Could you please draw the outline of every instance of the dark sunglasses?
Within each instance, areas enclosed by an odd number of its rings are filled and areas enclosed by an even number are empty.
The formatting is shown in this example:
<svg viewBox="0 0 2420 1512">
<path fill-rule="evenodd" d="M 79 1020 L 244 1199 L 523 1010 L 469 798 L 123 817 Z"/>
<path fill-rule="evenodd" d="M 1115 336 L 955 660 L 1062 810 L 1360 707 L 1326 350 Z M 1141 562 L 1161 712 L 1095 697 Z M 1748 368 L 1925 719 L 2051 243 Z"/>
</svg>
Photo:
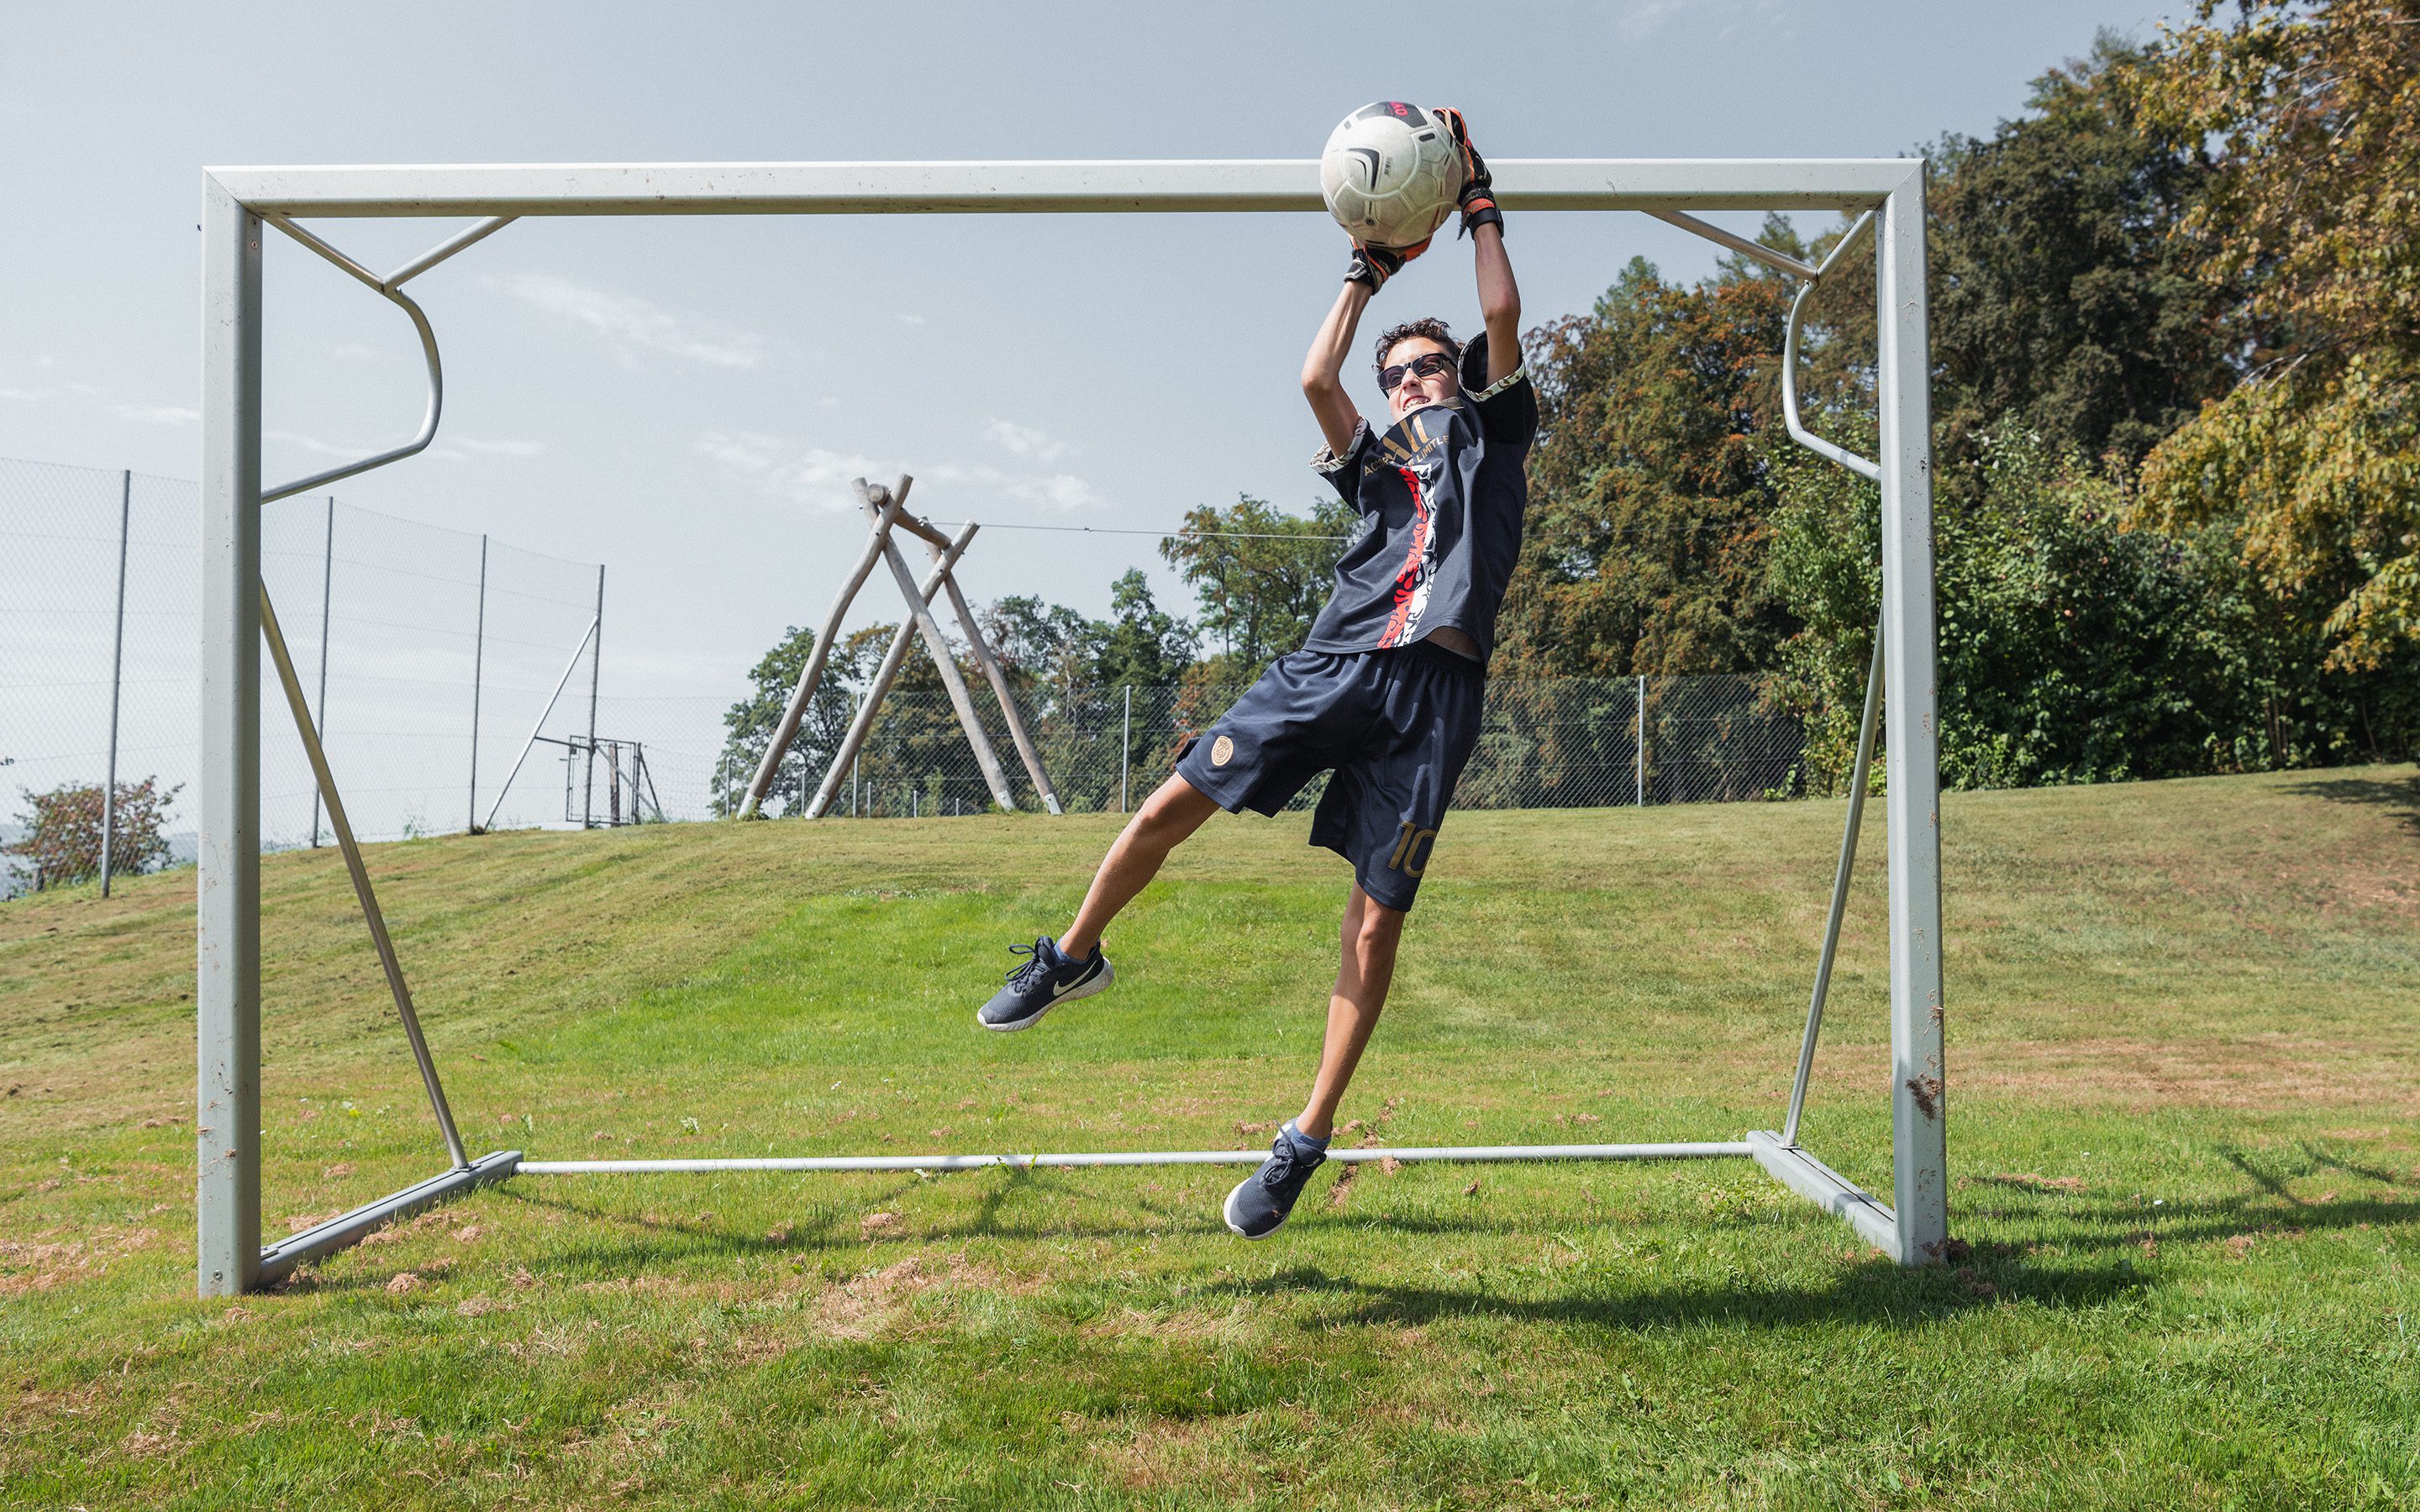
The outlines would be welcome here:
<svg viewBox="0 0 2420 1512">
<path fill-rule="evenodd" d="M 1421 354 L 1405 363 L 1385 366 L 1378 375 L 1379 387 L 1383 393 L 1392 393 L 1404 379 L 1407 375 L 1425 378 L 1451 372 L 1453 368 L 1453 360 L 1439 351 Z"/>
</svg>

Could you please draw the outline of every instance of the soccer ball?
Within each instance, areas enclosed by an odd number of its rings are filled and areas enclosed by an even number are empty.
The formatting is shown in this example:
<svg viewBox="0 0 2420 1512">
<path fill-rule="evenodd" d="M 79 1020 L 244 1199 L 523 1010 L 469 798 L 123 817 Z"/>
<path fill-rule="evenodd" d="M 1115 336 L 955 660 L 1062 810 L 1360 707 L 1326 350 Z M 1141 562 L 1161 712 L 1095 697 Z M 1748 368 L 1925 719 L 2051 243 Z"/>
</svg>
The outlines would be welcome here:
<svg viewBox="0 0 2420 1512">
<path fill-rule="evenodd" d="M 1443 124 L 1420 107 L 1401 101 L 1379 101 L 1351 113 L 1332 132 L 1320 158 L 1323 196 L 1334 218 L 1358 241 L 1388 248 L 1410 247 L 1429 238 L 1453 210 L 1464 181 L 1464 164 Z"/>
</svg>

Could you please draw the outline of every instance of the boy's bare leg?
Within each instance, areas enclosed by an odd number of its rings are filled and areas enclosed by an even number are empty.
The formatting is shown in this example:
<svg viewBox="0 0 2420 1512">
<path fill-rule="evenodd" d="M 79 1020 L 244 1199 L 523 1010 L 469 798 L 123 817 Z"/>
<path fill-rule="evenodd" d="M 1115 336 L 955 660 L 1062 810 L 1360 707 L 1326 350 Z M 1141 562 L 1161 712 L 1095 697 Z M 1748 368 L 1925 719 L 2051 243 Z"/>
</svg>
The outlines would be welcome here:
<svg viewBox="0 0 2420 1512">
<path fill-rule="evenodd" d="M 1331 1135 L 1335 1114 L 1380 1015 L 1388 992 L 1405 914 L 1372 901 L 1357 883 L 1353 886 L 1342 922 L 1340 969 L 1330 1002 L 1322 1056 L 1309 1101 L 1295 1120 L 1296 1130 L 1311 1138 L 1325 1140 Z"/>
<path fill-rule="evenodd" d="M 1219 809 L 1218 804 L 1181 777 L 1173 774 L 1145 800 L 1105 856 L 1076 918 L 1057 943 L 1063 953 L 1079 961 L 1089 956 L 1110 921 L 1152 880 L 1171 852 Z"/>
</svg>

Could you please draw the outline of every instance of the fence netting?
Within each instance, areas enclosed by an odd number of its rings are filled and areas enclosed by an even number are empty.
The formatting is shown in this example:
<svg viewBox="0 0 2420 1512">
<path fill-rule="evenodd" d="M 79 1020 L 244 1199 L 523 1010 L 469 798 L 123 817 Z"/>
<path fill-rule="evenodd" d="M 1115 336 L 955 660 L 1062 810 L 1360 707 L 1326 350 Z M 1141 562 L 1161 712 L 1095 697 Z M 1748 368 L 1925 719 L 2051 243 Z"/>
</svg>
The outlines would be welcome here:
<svg viewBox="0 0 2420 1512">
<path fill-rule="evenodd" d="M 598 568 L 313 496 L 280 501 L 263 509 L 263 576 L 355 829 L 365 840 L 461 830 L 472 823 L 475 762 L 477 820 L 485 824 L 503 780 L 595 616 Z M 0 459 L 0 838 L 13 838 L 26 807 L 22 794 L 101 782 L 109 765 L 114 655 L 116 658 L 116 770 L 121 785 L 154 776 L 163 789 L 183 789 L 167 820 L 171 860 L 192 856 L 199 720 L 199 523 L 197 488 L 190 481 Z M 264 846 L 282 848 L 333 841 L 283 690 L 263 652 L 261 828 Z M 565 820 L 562 749 L 540 743 L 494 819 L 500 827 Z M 591 668 L 581 660 L 543 732 L 572 738 L 586 734 Z"/>
<path fill-rule="evenodd" d="M 726 810 L 755 764 L 725 748 L 730 698 L 700 692 L 651 697 L 607 691 L 591 629 L 598 612 L 599 567 L 309 495 L 264 509 L 263 573 L 356 833 L 374 841 L 480 827 L 703 819 Z M 182 790 L 166 823 L 171 860 L 191 857 L 198 754 L 198 492 L 190 481 L 0 459 L 0 842 L 13 838 L 28 809 L 22 794 L 101 783 L 110 760 L 114 654 L 118 779 Z M 1459 808 L 1572 807 L 1760 799 L 1806 790 L 1804 726 L 1750 677 L 1494 680 L 1482 736 L 1455 798 Z M 1129 810 L 1166 776 L 1183 741 L 1216 720 L 1242 684 L 1065 691 L 1036 685 L 1020 695 L 1032 736 L 1063 807 L 1078 811 Z M 865 748 L 840 781 L 834 813 L 876 817 L 984 812 L 992 799 L 945 694 L 900 689 L 885 701 Z M 261 829 L 270 849 L 334 841 L 273 668 L 263 655 Z M 782 767 L 765 811 L 795 814 L 821 781 L 849 707 L 830 699 Z M 1020 806 L 1039 805 L 985 679 L 968 668 L 979 712 Z M 0 860 L 0 896 L 23 883 L 23 867 Z M 602 634 L 606 662 L 616 650 L 609 598 Z"/>
<path fill-rule="evenodd" d="M 1453 799 L 1460 809 L 1561 808 L 1784 798 L 1807 791 L 1802 720 L 1774 704 L 1761 680 L 1744 675 L 1603 679 L 1496 680 L 1488 687 L 1481 736 Z M 1233 687 L 1114 688 L 1083 695 L 1029 694 L 1024 709 L 1034 748 L 1063 806 L 1073 811 L 1128 810 L 1168 775 L 1185 740 L 1207 729 L 1244 688 Z M 895 691 L 885 701 L 857 758 L 843 777 L 832 812 L 871 817 L 973 813 L 992 807 L 991 793 L 945 693 Z M 768 811 L 795 812 L 816 791 L 829 766 L 830 742 L 809 737 L 793 749 L 771 790 Z M 1020 808 L 1039 806 L 997 704 L 979 678 L 972 680 L 978 715 Z M 1289 807 L 1315 806 L 1326 783 L 1317 779 Z M 727 768 L 724 786 L 745 781 L 752 763 Z"/>
</svg>

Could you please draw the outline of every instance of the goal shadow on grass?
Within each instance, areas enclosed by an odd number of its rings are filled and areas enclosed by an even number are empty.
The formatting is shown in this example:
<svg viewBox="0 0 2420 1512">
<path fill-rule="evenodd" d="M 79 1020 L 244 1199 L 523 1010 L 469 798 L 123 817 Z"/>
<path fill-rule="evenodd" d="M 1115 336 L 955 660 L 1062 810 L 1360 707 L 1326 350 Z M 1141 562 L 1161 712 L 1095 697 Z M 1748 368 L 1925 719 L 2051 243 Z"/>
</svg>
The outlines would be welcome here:
<svg viewBox="0 0 2420 1512">
<path fill-rule="evenodd" d="M 2420 777 L 2385 779 L 2340 775 L 2313 778 L 2288 785 L 2284 791 L 2295 795 L 2314 797 L 2333 802 L 2381 808 L 2389 810 L 2407 833 L 2420 837 Z"/>
<path fill-rule="evenodd" d="M 1820 1286 L 1642 1278 L 1632 1291 L 1606 1292 L 1603 1279 L 1559 1296 L 1491 1293 L 1481 1270 L 1468 1288 L 1390 1283 L 1299 1264 L 1258 1280 L 1225 1280 L 1199 1288 L 1246 1299 L 1316 1292 L 1358 1299 L 1344 1321 L 1407 1324 L 1473 1315 L 1620 1328 L 1718 1320 L 1780 1325 L 1827 1319 L 1886 1322 L 1930 1319 L 1990 1304 L 2023 1303 L 2066 1310 L 2096 1308 L 2153 1285 L 2159 1273 L 2146 1261 L 2159 1247 L 2420 1224 L 2420 1201 L 2369 1197 L 2315 1203 L 2293 1197 L 2281 1176 L 2237 1149 L 2217 1151 L 2257 1189 L 2239 1196 L 2151 1211 L 2137 1202 L 2088 1201 L 2011 1186 L 2007 1206 L 1966 1207 L 1959 1226 L 1967 1243 L 1951 1265 L 1910 1272 L 1877 1255 L 1862 1255 Z M 929 1183 L 905 1180 L 841 1204 L 819 1198 L 769 1232 L 744 1230 L 703 1213 L 692 1219 L 507 1188 L 489 1196 L 585 1220 L 594 1237 L 572 1241 L 564 1258 L 581 1271 L 629 1275 L 706 1259 L 788 1257 L 801 1261 L 872 1250 L 862 1217 L 896 1207 Z M 1139 1214 L 1109 1221 L 1015 1211 L 1020 1203 L 1084 1196 L 1083 1183 L 1054 1172 L 992 1171 L 971 1211 L 932 1222 L 910 1217 L 872 1236 L 898 1250 L 992 1242 L 1228 1240 L 1221 1223 L 1198 1197 L 1179 1203 L 1125 1194 L 1118 1199 Z M 1640 1216 L 1621 1210 L 1533 1221 L 1486 1214 L 1388 1213 L 1373 1196 L 1347 1215 L 1326 1211 L 1319 1190 L 1306 1196 L 1315 1206 L 1296 1220 L 1312 1239 L 1342 1226 L 1363 1237 L 1402 1242 L 1642 1230 Z M 1647 1219 L 1652 1226 L 1715 1239 L 1767 1229 L 1777 1270 L 1848 1243 L 1790 1209 Z M 2303 1142 L 2307 1166 L 2391 1184 L 2398 1175 Z M 370 1289 L 380 1276 L 316 1282 L 335 1289 Z"/>
</svg>

